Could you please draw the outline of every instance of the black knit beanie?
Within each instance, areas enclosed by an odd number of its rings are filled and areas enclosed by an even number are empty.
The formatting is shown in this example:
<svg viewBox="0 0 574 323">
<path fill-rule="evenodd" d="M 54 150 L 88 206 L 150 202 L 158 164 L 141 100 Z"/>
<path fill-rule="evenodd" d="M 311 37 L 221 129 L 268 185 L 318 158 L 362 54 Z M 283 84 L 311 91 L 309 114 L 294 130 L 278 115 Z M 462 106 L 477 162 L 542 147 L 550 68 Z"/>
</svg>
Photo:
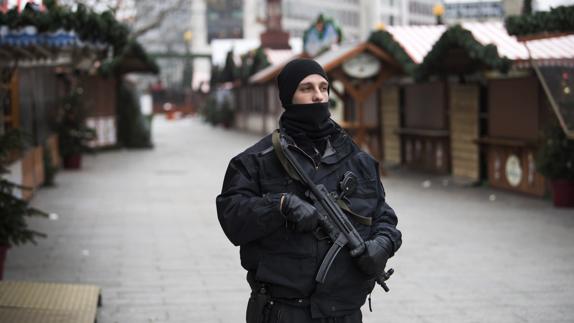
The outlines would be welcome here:
<svg viewBox="0 0 574 323">
<path fill-rule="evenodd" d="M 286 64 L 280 73 L 277 78 L 277 83 L 279 91 L 279 96 L 283 107 L 285 107 L 292 104 L 292 98 L 300 82 L 309 75 L 316 74 L 320 75 L 328 81 L 327 75 L 319 63 L 311 59 L 295 59 Z"/>
</svg>

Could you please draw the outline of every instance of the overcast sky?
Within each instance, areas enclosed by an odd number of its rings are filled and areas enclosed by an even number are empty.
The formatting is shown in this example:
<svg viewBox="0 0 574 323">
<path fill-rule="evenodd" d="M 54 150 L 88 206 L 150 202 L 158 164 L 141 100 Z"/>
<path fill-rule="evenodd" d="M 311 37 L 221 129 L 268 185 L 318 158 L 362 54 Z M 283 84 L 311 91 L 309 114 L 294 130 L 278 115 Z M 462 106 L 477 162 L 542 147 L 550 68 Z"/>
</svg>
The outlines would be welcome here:
<svg viewBox="0 0 574 323">
<path fill-rule="evenodd" d="M 574 5 L 574 0 L 535 0 L 535 1 L 538 5 L 539 10 L 547 10 L 551 8 L 549 7 L 556 7 L 562 5 Z"/>
</svg>

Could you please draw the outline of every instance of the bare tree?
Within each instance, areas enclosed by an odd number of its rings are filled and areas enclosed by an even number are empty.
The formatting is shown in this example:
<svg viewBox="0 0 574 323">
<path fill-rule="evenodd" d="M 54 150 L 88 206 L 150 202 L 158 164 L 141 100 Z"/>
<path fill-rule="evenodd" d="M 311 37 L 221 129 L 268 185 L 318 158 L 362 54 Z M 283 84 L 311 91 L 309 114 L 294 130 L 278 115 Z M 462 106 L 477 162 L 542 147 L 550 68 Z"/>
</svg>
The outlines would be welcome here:
<svg viewBox="0 0 574 323">
<path fill-rule="evenodd" d="M 190 3 L 190 0 L 164 0 L 160 1 L 154 0 L 59 0 L 58 4 L 69 6 L 73 8 L 80 4 L 82 4 L 98 12 L 109 10 L 115 11 L 117 19 L 131 26 L 132 31 L 130 35 L 134 38 L 138 38 L 151 30 L 159 28 L 169 15 L 181 9 Z"/>
<path fill-rule="evenodd" d="M 165 6 L 165 7 L 157 11 L 154 18 L 150 20 L 147 24 L 145 24 L 132 32 L 132 37 L 137 38 L 142 35 L 151 30 L 160 27 L 163 22 L 169 14 L 180 9 L 188 0 L 175 0 L 177 1 L 170 6 Z"/>
</svg>

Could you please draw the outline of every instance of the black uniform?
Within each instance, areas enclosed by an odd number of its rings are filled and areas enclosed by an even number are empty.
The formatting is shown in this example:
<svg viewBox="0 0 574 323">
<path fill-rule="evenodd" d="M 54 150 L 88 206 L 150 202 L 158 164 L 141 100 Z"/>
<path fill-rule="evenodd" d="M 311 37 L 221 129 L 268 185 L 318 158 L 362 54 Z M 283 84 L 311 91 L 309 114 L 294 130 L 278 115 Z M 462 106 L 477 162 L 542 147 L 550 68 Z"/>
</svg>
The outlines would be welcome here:
<svg viewBox="0 0 574 323">
<path fill-rule="evenodd" d="M 266 319 L 270 322 L 306 322 L 300 316 L 306 315 L 318 321 L 361 322 L 360 308 L 375 285 L 373 276 L 359 269 L 356 258 L 352 258 L 345 247 L 335 259 L 324 284 L 315 283 L 315 276 L 323 258 L 330 246 L 330 241 L 316 232 L 299 233 L 288 227 L 279 206 L 281 193 L 290 192 L 310 202 L 305 193 L 307 188 L 290 178 L 277 158 L 269 135 L 231 160 L 225 176 L 222 192 L 217 198 L 218 218 L 225 233 L 233 244 L 240 246 L 241 264 L 248 272 L 248 280 L 254 291 L 250 303 L 259 289 L 263 287 L 273 300 L 274 307 L 268 309 Z M 380 180 L 378 162 L 357 147 L 345 131 L 332 122 L 338 131 L 330 136 L 320 160 L 315 160 L 296 145 L 292 138 L 286 136 L 296 157 L 307 170 L 314 183 L 324 184 L 329 191 L 338 192 L 338 185 L 346 171 L 352 171 L 358 179 L 358 188 L 346 201 L 353 213 L 372 219 L 372 225 L 363 224 L 351 216 L 349 218 L 365 241 L 380 241 L 385 248 L 373 249 L 375 254 L 368 255 L 372 272 L 382 272 L 387 259 L 401 246 L 401 232 L 396 228 L 397 217 L 385 201 L 385 192 Z"/>
</svg>

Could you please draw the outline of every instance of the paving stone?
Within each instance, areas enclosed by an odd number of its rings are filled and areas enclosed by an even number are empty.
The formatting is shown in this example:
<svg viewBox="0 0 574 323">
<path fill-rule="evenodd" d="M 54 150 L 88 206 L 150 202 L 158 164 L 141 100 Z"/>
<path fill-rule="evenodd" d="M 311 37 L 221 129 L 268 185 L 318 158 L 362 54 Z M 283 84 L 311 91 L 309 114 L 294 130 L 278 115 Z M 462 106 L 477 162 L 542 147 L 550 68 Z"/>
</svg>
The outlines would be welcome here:
<svg viewBox="0 0 574 323">
<path fill-rule="evenodd" d="M 229 159 L 258 140 L 258 136 L 208 126 L 193 118 L 169 122 L 157 117 L 154 121 L 155 148 L 151 150 L 118 150 L 85 157 L 84 167 L 81 172 L 61 171 L 56 178 L 57 187 L 39 190 L 33 201 L 33 205 L 59 215 L 57 220 L 32 219 L 30 226 L 49 235 L 36 246 L 28 245 L 10 249 L 4 279 L 54 282 L 89 283 L 102 287 L 103 304 L 98 313 L 99 323 L 168 322 L 234 323 L 243 321 L 249 290 L 244 271 L 240 265 L 238 249 L 227 240 L 218 223 L 215 207 L 215 196 L 219 193 Z M 378 287 L 372 294 L 373 313 L 363 306 L 364 323 L 485 322 L 515 323 L 531 322 L 566 323 L 574 320 L 574 210 L 553 208 L 548 200 L 524 196 L 484 187 L 456 186 L 447 178 L 395 169 L 383 179 L 389 204 L 396 210 L 404 237 L 403 247 L 389 263 L 396 271 L 388 284 L 392 291 L 386 294 Z M 432 185 L 425 189 L 421 183 L 428 180 Z M 497 195 L 494 202 L 488 198 L 493 194 Z"/>
</svg>

